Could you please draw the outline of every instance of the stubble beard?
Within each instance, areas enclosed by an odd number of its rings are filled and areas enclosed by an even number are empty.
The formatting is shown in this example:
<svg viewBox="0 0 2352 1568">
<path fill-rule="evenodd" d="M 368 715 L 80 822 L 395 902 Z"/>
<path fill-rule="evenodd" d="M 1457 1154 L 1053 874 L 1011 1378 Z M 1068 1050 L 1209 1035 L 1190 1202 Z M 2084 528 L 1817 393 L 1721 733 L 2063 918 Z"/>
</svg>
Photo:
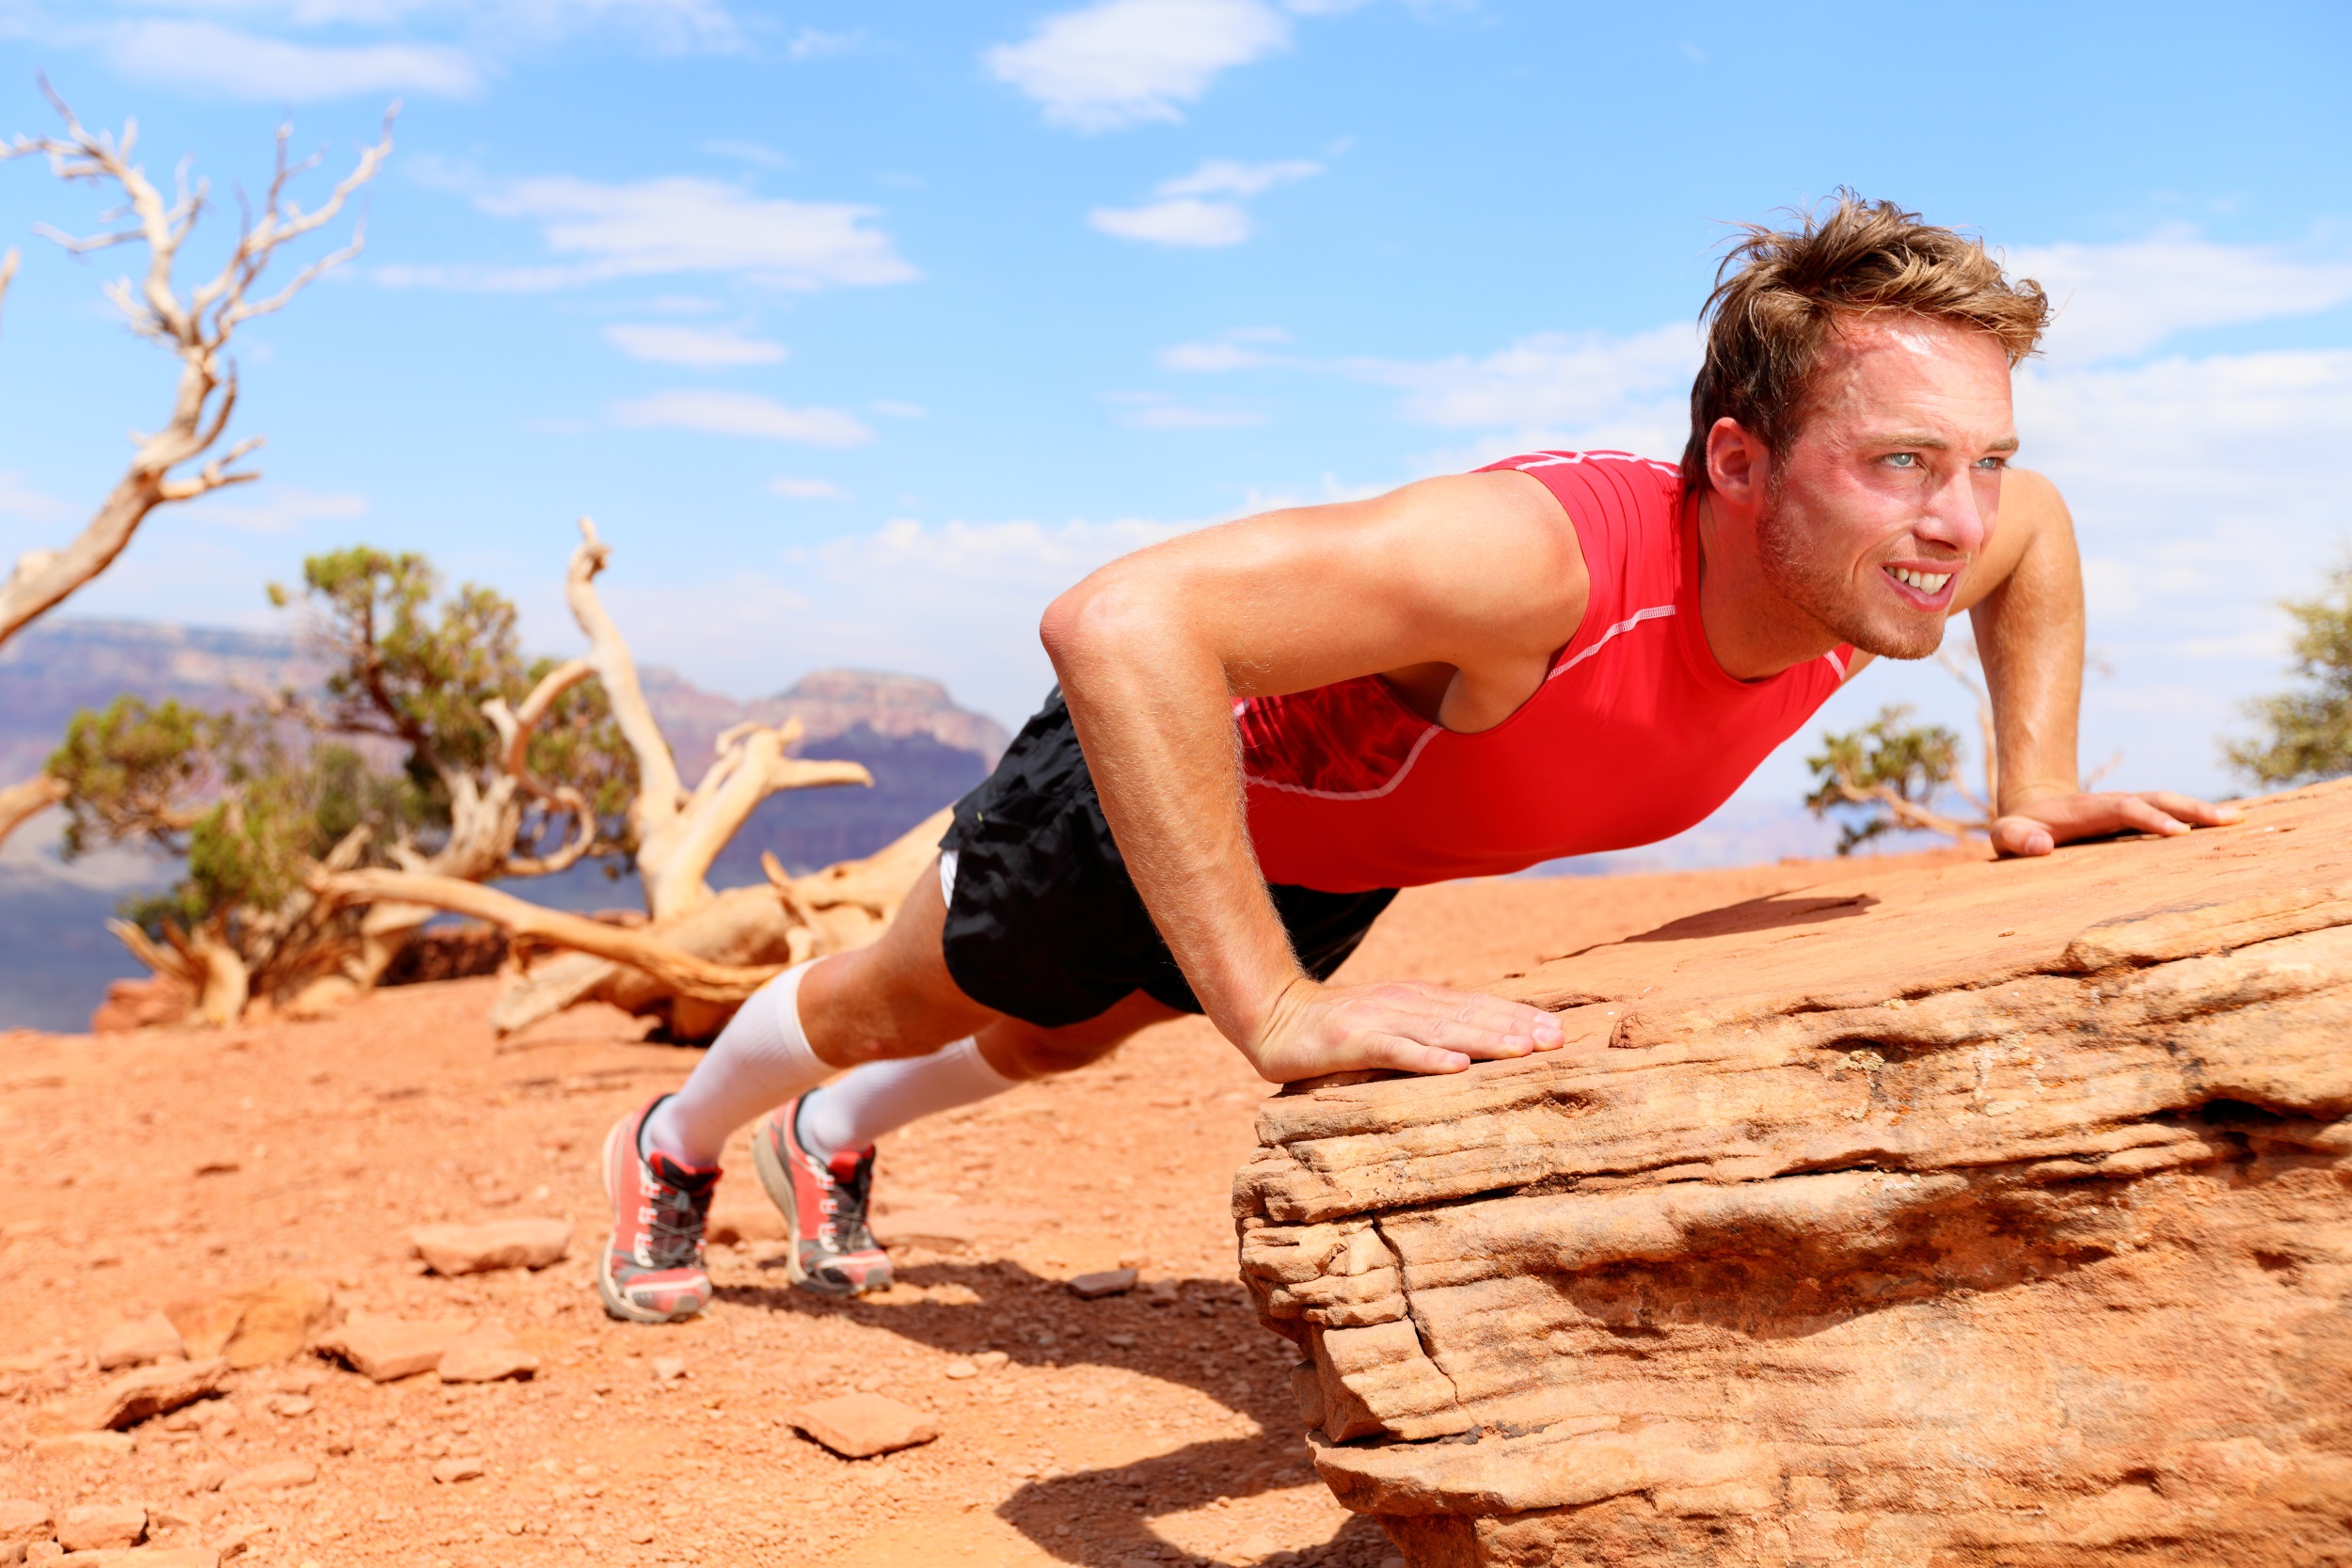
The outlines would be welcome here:
<svg viewBox="0 0 2352 1568">
<path fill-rule="evenodd" d="M 1873 616 L 1868 608 L 1855 602 L 1855 592 L 1838 563 L 1826 558 L 1816 546 L 1811 531 L 1782 505 L 1775 473 L 1756 520 L 1760 569 L 1769 585 L 1844 642 L 1879 657 L 1917 661 L 1936 653 L 1945 633 L 1944 617 L 1907 614 L 1890 606 L 1886 613 Z"/>
</svg>

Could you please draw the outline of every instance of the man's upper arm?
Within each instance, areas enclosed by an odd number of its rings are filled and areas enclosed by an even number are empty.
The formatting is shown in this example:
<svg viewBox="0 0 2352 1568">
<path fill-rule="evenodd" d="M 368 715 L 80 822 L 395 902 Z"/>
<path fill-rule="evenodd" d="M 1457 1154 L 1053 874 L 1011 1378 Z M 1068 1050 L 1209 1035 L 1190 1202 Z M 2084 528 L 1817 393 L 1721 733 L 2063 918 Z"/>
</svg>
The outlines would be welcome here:
<svg viewBox="0 0 2352 1568">
<path fill-rule="evenodd" d="M 1237 694 L 1278 694 L 1420 663 L 1449 663 L 1468 671 L 1549 654 L 1572 636 L 1584 601 L 1585 577 L 1573 529 L 1547 489 L 1523 473 L 1497 472 L 1427 480 L 1367 500 L 1273 512 L 1186 535 L 1115 562 L 1072 592 L 1120 620 L 1132 611 L 1158 628 L 1171 624 L 1219 657 Z"/>
<path fill-rule="evenodd" d="M 1974 609 L 2008 582 L 2029 556 L 2053 549 L 2074 550 L 2072 518 L 2056 484 L 2039 472 L 2012 467 L 2004 473 L 1999 514 L 1993 536 L 1956 599 L 1952 613 Z"/>
</svg>

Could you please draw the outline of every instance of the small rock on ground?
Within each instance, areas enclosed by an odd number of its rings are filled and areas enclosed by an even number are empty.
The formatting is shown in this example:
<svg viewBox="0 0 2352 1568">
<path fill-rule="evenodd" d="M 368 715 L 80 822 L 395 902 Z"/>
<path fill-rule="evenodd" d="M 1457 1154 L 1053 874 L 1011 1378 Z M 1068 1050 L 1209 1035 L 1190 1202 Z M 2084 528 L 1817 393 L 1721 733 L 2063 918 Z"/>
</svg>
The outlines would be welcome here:
<svg viewBox="0 0 2352 1568">
<path fill-rule="evenodd" d="M 410 1240 L 430 1269 L 438 1275 L 454 1275 L 515 1268 L 541 1269 L 561 1260 L 568 1249 L 571 1233 L 570 1222 L 555 1218 L 518 1218 L 476 1225 L 433 1225 L 412 1230 Z"/>
<path fill-rule="evenodd" d="M 180 1332 L 162 1312 L 155 1312 L 118 1326 L 102 1339 L 97 1352 L 97 1363 L 103 1371 L 183 1357 L 184 1353 Z"/>
<path fill-rule="evenodd" d="M 219 1488 L 226 1492 L 274 1491 L 308 1485 L 316 1481 L 318 1472 L 315 1464 L 307 1460 L 294 1459 L 269 1463 L 234 1472 L 223 1479 Z"/>
<path fill-rule="evenodd" d="M 442 1383 L 482 1383 L 512 1378 L 526 1379 L 534 1376 L 540 1365 L 538 1356 L 521 1348 L 503 1333 L 479 1333 L 460 1337 L 452 1342 L 437 1365 L 437 1375 Z"/>
<path fill-rule="evenodd" d="M 862 1392 L 817 1402 L 797 1409 L 789 1418 L 791 1424 L 829 1449 L 847 1458 L 865 1458 L 930 1442 L 938 1436 L 938 1426 L 923 1412 L 877 1393 Z"/>
<path fill-rule="evenodd" d="M 452 1484 L 481 1478 L 485 1474 L 485 1465 L 480 1458 L 465 1457 L 439 1460 L 432 1467 L 432 1477 L 437 1483 Z"/>
<path fill-rule="evenodd" d="M 45 1506 L 28 1499 L 0 1499 L 0 1560 L 6 1560 L 11 1548 L 53 1538 L 52 1515 Z"/>
<path fill-rule="evenodd" d="M 437 1369 L 449 1348 L 470 1327 L 467 1323 L 452 1322 L 415 1323 L 378 1317 L 356 1317 L 320 1340 L 320 1351 L 338 1357 L 373 1382 L 387 1382 Z"/>
<path fill-rule="evenodd" d="M 85 1397 L 60 1407 L 67 1422 L 86 1433 L 125 1429 L 219 1391 L 227 1363 L 218 1357 L 198 1362 L 167 1362 L 123 1373 Z"/>
<path fill-rule="evenodd" d="M 89 1504 L 68 1509 L 58 1523 L 57 1542 L 68 1552 L 131 1547 L 146 1534 L 147 1513 L 143 1507 L 134 1504 Z"/>
<path fill-rule="evenodd" d="M 1069 1290 L 1082 1299 L 1092 1300 L 1123 1293 L 1133 1289 L 1138 1281 L 1138 1272 L 1133 1268 L 1121 1268 L 1078 1275 L 1069 1280 Z"/>
</svg>

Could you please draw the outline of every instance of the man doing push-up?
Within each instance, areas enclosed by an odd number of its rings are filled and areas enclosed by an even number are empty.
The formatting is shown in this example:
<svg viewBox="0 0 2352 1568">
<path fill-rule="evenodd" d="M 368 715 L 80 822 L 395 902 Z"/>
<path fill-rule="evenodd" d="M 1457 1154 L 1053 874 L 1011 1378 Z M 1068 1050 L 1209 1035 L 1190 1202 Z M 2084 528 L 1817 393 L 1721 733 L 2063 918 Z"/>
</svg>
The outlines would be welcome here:
<svg viewBox="0 0 2352 1568">
<path fill-rule="evenodd" d="M 1110 563 L 1055 601 L 1041 629 L 1061 684 L 984 783 L 958 804 L 940 856 L 877 944 L 791 968 L 746 1002 L 682 1088 L 621 1119 L 604 1148 L 614 1226 L 598 1274 L 608 1310 L 643 1323 L 684 1318 L 707 1303 L 702 1227 L 729 1134 L 754 1118 L 754 1165 L 788 1222 L 794 1281 L 836 1295 L 886 1285 L 890 1267 L 865 1225 L 877 1136 L 916 1118 L 1093 1061 L 1150 1022 L 1200 1011 L 1272 1083 L 1361 1068 L 1436 1073 L 1559 1046 L 1560 1029 L 1539 1009 L 1432 985 L 1327 983 L 1397 889 L 1654 842 L 1700 822 L 1872 657 L 1924 658 L 1957 610 L 1970 610 L 1994 704 L 2000 769 L 1996 851 L 2027 856 L 2121 830 L 2179 834 L 2240 814 L 2172 794 L 2083 793 L 2074 756 L 2085 617 L 2069 515 L 2049 482 L 2016 468 L 2010 376 L 2047 324 L 2046 297 L 1955 232 L 1851 197 L 1788 231 L 1751 230 L 1720 273 L 1679 466 L 1614 452 L 1537 452 L 1359 501 L 1275 512 L 1184 536 Z"/>
</svg>

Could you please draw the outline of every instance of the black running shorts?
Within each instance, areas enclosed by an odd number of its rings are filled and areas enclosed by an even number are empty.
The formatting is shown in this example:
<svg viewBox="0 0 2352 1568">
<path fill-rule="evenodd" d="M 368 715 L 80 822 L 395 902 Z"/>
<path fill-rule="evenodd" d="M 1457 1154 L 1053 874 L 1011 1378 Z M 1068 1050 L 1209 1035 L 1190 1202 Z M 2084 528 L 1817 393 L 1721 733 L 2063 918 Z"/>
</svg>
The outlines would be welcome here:
<svg viewBox="0 0 2352 1568">
<path fill-rule="evenodd" d="M 1181 1012 L 1203 1011 L 1140 899 L 1108 826 L 1066 706 L 1057 689 L 1011 743 L 992 776 L 958 802 L 941 848 L 957 856 L 943 940 L 946 966 L 963 993 L 986 1006 L 1042 1027 L 1060 1027 L 1096 1017 L 1137 990 Z M 1278 884 L 1270 890 L 1301 966 L 1319 979 L 1327 978 L 1356 948 L 1396 890 L 1339 894 Z"/>
</svg>

